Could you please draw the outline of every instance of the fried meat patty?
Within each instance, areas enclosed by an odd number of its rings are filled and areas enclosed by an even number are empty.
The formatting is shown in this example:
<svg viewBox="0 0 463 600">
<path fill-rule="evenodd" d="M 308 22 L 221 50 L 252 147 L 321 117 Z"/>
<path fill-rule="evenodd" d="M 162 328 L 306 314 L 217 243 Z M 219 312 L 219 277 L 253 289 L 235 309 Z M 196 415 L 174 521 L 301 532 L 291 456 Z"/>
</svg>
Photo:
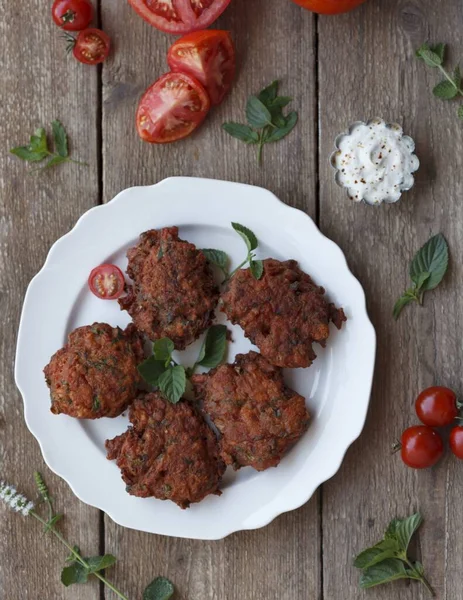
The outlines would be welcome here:
<svg viewBox="0 0 463 600">
<path fill-rule="evenodd" d="M 183 349 L 194 341 L 211 325 L 218 300 L 219 292 L 214 280 L 211 268 L 203 253 L 190 243 L 179 239 L 177 226 L 158 230 L 151 230 L 141 234 L 139 244 L 128 251 L 127 255 L 129 260 L 127 273 L 133 281 L 132 285 L 127 287 L 128 294 L 118 300 L 121 307 L 129 312 L 137 328 L 153 340 L 164 337 L 170 338 L 178 349 Z"/>
<path fill-rule="evenodd" d="M 139 335 L 134 326 L 130 325 L 125 331 L 104 323 L 95 323 L 91 326 L 81 327 L 70 333 L 67 344 L 54 354 L 44 371 L 47 384 L 50 388 L 52 404 L 51 411 L 55 414 L 63 413 L 73 417 L 91 419 L 103 417 L 115 417 L 121 414 L 135 398 L 141 380 L 136 366 L 143 360 L 143 346 Z"/>
<path fill-rule="evenodd" d="M 123 434 L 111 440 L 106 441 L 107 456 L 108 460 L 116 460 L 129 493 L 139 497 L 155 497 L 162 500 L 171 500 L 183 508 L 200 501 L 210 494 L 221 495 L 218 487 L 226 467 L 220 457 L 218 443 L 215 435 L 199 413 L 187 401 L 181 401 L 177 404 L 171 404 L 164 400 L 159 393 L 150 393 L 135 400 L 130 409 L 129 416 L 132 426 Z"/>
<path fill-rule="evenodd" d="M 234 364 L 228 364 L 220 366 L 206 374 L 193 376 L 192 381 L 196 397 L 202 400 L 204 410 L 211 418 L 221 435 L 220 445 L 222 459 L 236 470 L 245 466 L 250 466 L 259 471 L 278 465 L 286 451 L 298 441 L 308 427 L 310 418 L 303 397 L 286 387 L 281 369 L 272 365 L 259 353 L 251 352 L 249 354 L 237 356 Z"/>
<path fill-rule="evenodd" d="M 310 366 L 316 357 L 312 345 L 315 341 L 324 346 L 329 336 L 329 322 L 332 321 L 339 330 L 346 319 L 343 311 L 326 301 L 324 288 L 316 286 L 311 278 L 300 269 L 296 261 L 290 260 L 283 262 L 273 259 L 265 259 L 263 277 L 257 281 L 252 275 L 250 269 L 239 270 L 229 282 L 221 299 L 221 309 L 234 324 L 240 324 L 246 335 L 260 350 L 262 354 L 274 365 L 290 368 Z"/>
</svg>

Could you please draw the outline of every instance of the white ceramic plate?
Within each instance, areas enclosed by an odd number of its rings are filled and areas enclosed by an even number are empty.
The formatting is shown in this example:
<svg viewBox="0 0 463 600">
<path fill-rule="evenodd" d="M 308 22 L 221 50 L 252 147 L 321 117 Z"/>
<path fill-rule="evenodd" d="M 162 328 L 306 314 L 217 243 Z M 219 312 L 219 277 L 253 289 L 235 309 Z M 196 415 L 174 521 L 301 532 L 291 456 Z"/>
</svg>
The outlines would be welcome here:
<svg viewBox="0 0 463 600">
<path fill-rule="evenodd" d="M 319 485 L 336 473 L 349 446 L 361 433 L 368 408 L 375 358 L 375 333 L 367 315 L 364 292 L 350 271 L 339 247 L 322 235 L 307 215 L 282 203 L 271 193 L 261 188 L 219 181 L 188 178 L 171 178 L 154 186 L 126 189 L 107 205 L 92 208 L 80 219 L 74 229 L 54 244 L 42 269 L 31 282 L 26 295 L 19 332 L 16 362 L 16 381 L 24 399 L 26 423 L 40 444 L 45 461 L 52 470 L 66 480 L 80 500 L 103 510 L 115 521 L 123 526 L 164 535 L 202 539 L 219 539 L 235 531 L 262 527 L 282 513 L 299 507 L 310 498 Z M 345 310 L 348 320 L 342 331 L 332 330 L 327 349 L 317 348 L 318 358 L 311 368 L 286 371 L 286 383 L 306 397 L 313 420 L 306 435 L 283 460 L 278 468 L 258 473 L 247 467 L 236 474 L 228 468 L 221 497 L 212 496 L 184 511 L 171 502 L 136 498 L 127 494 L 116 464 L 105 459 L 104 440 L 126 431 L 127 417 L 82 422 L 63 415 L 55 416 L 50 413 L 50 399 L 42 371 L 54 352 L 65 344 L 68 335 L 74 328 L 100 321 L 123 327 L 129 322 L 128 313 L 120 311 L 117 303 L 98 300 L 87 289 L 87 277 L 93 267 L 102 263 L 116 263 L 125 271 L 127 248 L 135 244 L 140 233 L 148 229 L 179 225 L 181 237 L 201 246 L 226 250 L 235 266 L 242 259 L 245 248 L 241 239 L 230 227 L 232 220 L 253 229 L 260 242 L 259 253 L 260 258 L 296 259 L 317 283 L 324 286 L 330 299 Z M 234 327 L 229 359 L 252 348 L 238 327 Z M 198 341 L 181 356 L 184 363 L 198 354 Z"/>
</svg>

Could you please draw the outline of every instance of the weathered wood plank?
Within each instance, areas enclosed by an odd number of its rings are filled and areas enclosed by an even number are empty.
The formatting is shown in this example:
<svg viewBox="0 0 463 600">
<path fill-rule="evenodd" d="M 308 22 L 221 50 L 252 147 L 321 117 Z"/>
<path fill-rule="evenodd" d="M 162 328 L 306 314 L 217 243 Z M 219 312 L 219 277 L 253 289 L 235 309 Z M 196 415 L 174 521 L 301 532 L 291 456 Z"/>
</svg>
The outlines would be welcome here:
<svg viewBox="0 0 463 600">
<path fill-rule="evenodd" d="M 459 258 L 463 244 L 463 210 L 461 202 L 462 130 L 456 116 L 456 106 L 432 98 L 431 90 L 439 76 L 414 58 L 414 50 L 427 40 L 450 43 L 457 63 L 463 14 L 458 0 L 451 0 L 438 8 L 433 0 L 376 2 L 369 0 L 362 8 L 339 18 L 319 18 L 319 33 L 321 132 L 320 161 L 321 198 L 320 217 L 322 230 L 345 250 L 351 268 L 365 286 L 370 313 L 378 334 L 377 368 L 371 407 L 364 434 L 348 453 L 340 473 L 323 488 L 324 597 L 328 599 L 391 598 L 426 598 L 426 591 L 417 584 L 406 590 L 407 583 L 399 583 L 363 593 L 357 587 L 358 572 L 351 566 L 353 555 L 381 536 L 389 519 L 420 509 L 427 520 L 418 537 L 418 547 L 439 599 L 452 600 L 462 597 L 458 560 L 463 546 L 455 524 L 462 520 L 461 488 L 462 466 L 449 458 L 432 471 L 414 472 L 403 467 L 399 456 L 390 456 L 390 446 L 406 427 L 417 422 L 412 403 L 421 389 L 432 384 L 450 385 L 461 391 L 461 316 L 463 307 L 459 287 L 462 275 Z M 376 208 L 353 205 L 334 183 L 328 160 L 334 138 L 353 121 L 375 116 L 401 123 L 416 142 L 421 164 L 415 189 L 395 205 Z M 424 308 L 408 307 L 396 324 L 390 312 L 395 301 L 407 285 L 408 264 L 415 251 L 434 233 L 441 231 L 446 235 L 454 258 L 451 271 L 442 287 L 427 296 Z"/>
<path fill-rule="evenodd" d="M 76 499 L 66 484 L 48 471 L 43 462 L 39 447 L 25 426 L 21 399 L 13 381 L 14 350 L 21 306 L 27 283 L 42 265 L 50 245 L 70 228 L 85 210 L 98 202 L 96 105 L 97 91 L 97 72 L 66 57 L 60 31 L 51 22 L 48 2 L 45 10 L 42 2 L 34 0 L 26 3 L 1 2 L 0 30 L 3 42 L 0 47 L 2 126 L 0 130 L 0 185 L 3 193 L 0 208 L 0 295 L 2 304 L 0 326 L 0 477 L 15 484 L 28 495 L 35 496 L 32 471 L 39 469 L 44 473 L 56 500 L 58 510 L 65 512 L 66 518 L 63 525 L 67 535 L 85 550 L 98 552 L 99 542 L 98 524 L 99 514 Z M 43 535 L 35 521 L 8 513 L 4 507 L 0 507 L 0 599 L 5 600 L 21 600 L 31 598 L 94 600 L 98 594 L 97 583 L 66 590 L 60 582 L 60 567 L 67 553 L 56 541 Z M 26 143 L 34 128 L 48 124 L 55 118 L 61 119 L 69 132 L 74 153 L 91 164 L 88 169 L 74 165 L 64 165 L 49 173 L 33 176 L 27 174 L 27 165 L 7 153 L 8 148 Z"/>
<path fill-rule="evenodd" d="M 187 175 L 219 178 L 265 186 L 289 203 L 302 208 L 314 216 L 316 181 L 315 148 L 314 17 L 291 3 L 278 0 L 235 0 L 216 26 L 230 30 L 236 42 L 239 60 L 239 76 L 231 95 L 221 107 L 214 109 L 199 132 L 188 140 L 168 146 L 149 146 L 140 141 L 135 133 L 134 118 L 137 101 L 143 90 L 167 69 L 165 56 L 168 46 L 175 39 L 153 29 L 139 18 L 123 3 L 103 3 L 102 18 L 105 29 L 114 36 L 117 45 L 115 57 L 103 70 L 103 115 L 104 199 L 109 200 L 122 189 L 132 185 L 153 183 L 171 175 Z M 234 535 L 223 541 L 208 543 L 163 538 L 121 529 L 106 518 L 106 545 L 122 559 L 116 579 L 137 598 L 148 580 L 158 574 L 166 575 L 176 583 L 181 600 L 235 600 L 238 596 L 244 600 L 291 600 L 302 597 L 319 598 L 319 530 L 317 497 L 304 508 L 281 518 L 264 530 Z M 244 108 L 247 97 L 275 79 L 282 79 L 282 92 L 294 96 L 294 107 L 299 110 L 300 124 L 292 137 L 265 149 L 263 168 L 257 168 L 254 149 L 229 138 L 219 127 L 226 120 L 244 120 Z M 121 22 L 129 24 L 123 31 L 120 26 Z"/>
</svg>

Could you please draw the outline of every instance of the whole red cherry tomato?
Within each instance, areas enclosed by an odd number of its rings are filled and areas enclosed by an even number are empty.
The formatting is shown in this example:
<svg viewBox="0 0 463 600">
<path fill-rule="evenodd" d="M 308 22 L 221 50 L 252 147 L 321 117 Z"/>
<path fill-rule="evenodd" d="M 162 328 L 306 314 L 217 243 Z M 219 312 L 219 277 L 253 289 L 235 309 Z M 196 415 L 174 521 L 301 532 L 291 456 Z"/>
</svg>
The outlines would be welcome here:
<svg viewBox="0 0 463 600">
<path fill-rule="evenodd" d="M 93 17 L 93 6 L 89 0 L 55 0 L 52 7 L 52 14 L 55 24 L 67 31 L 79 31 L 88 27 Z"/>
<path fill-rule="evenodd" d="M 453 428 L 450 435 L 449 441 L 451 450 L 456 457 L 463 460 L 463 426 L 458 426 Z"/>
<path fill-rule="evenodd" d="M 431 467 L 437 463 L 443 455 L 444 447 L 442 439 L 438 433 L 428 426 L 420 425 L 422 426 L 414 426 L 407 429 L 403 432 L 401 439 L 401 457 L 404 463 L 411 468 L 420 469 Z"/>
<path fill-rule="evenodd" d="M 456 394 L 448 388 L 439 386 L 433 386 L 422 391 L 416 400 L 415 406 L 417 415 L 423 424 L 433 427 L 441 427 L 446 426 L 452 423 L 458 415 L 459 412 L 457 404 Z"/>
<path fill-rule="evenodd" d="M 294 2 L 311 11 L 322 14 L 337 14 L 349 11 L 366 1 L 364 0 L 293 0 Z"/>
</svg>

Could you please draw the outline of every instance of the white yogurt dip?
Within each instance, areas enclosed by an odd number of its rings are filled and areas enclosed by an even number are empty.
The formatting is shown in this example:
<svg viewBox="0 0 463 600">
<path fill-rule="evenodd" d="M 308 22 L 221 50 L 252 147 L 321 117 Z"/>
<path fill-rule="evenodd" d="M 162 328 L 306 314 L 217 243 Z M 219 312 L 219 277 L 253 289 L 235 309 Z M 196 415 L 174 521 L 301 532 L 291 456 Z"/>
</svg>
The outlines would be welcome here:
<svg viewBox="0 0 463 600">
<path fill-rule="evenodd" d="M 404 135 L 401 127 L 396 124 L 387 124 L 381 119 L 373 119 L 367 123 L 359 122 L 352 125 L 348 133 L 339 136 L 336 141 L 337 149 L 331 157 L 331 163 L 336 170 L 336 182 L 342 187 L 346 188 L 351 199 L 358 202 L 363 201 L 368 204 L 377 205 L 383 202 L 390 203 L 396 202 L 400 197 L 403 191 L 408 190 L 414 185 L 414 178 L 412 174 L 419 168 L 419 162 L 417 156 L 413 154 L 415 147 L 414 141 L 408 136 Z"/>
</svg>

